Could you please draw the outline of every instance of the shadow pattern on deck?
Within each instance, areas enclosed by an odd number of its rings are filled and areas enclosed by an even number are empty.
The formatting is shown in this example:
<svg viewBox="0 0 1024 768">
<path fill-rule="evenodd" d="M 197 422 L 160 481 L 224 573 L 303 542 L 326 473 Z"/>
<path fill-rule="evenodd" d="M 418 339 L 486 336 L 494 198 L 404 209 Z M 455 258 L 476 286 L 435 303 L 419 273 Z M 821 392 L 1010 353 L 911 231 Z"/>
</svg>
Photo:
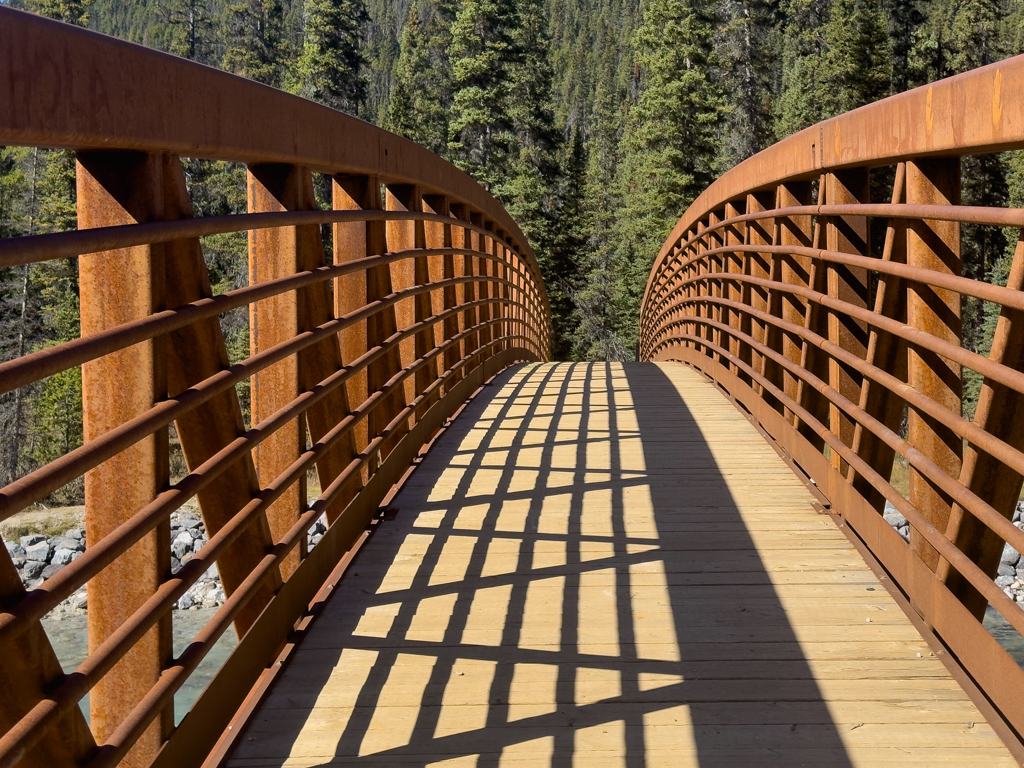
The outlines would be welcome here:
<svg viewBox="0 0 1024 768">
<path fill-rule="evenodd" d="M 403 765 L 488 766 L 724 766 L 728 765 L 843 766 L 932 762 L 986 766 L 1014 764 L 993 733 L 831 521 L 814 513 L 810 495 L 740 414 L 695 373 L 679 365 L 562 364 L 525 366 L 508 371 L 476 398 L 432 450 L 394 502 L 398 519 L 384 523 L 357 559 L 251 725 L 230 766 Z M 754 455 L 724 461 L 733 434 L 743 436 L 738 452 L 757 446 Z M 681 395 L 681 386 L 693 387 L 708 411 L 695 414 Z M 818 682 L 829 674 L 827 696 Z"/>
</svg>

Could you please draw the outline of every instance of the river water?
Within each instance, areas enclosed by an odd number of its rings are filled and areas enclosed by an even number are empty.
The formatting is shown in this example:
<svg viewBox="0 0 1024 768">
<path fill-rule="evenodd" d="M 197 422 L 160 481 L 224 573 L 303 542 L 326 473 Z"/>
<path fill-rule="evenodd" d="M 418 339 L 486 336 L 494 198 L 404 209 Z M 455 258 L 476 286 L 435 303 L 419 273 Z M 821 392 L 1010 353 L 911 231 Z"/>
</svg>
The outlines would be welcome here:
<svg viewBox="0 0 1024 768">
<path fill-rule="evenodd" d="M 174 697 L 175 724 L 179 723 L 237 645 L 237 639 L 233 629 L 228 629 Z M 87 616 L 66 616 L 59 620 L 43 619 L 43 626 L 66 673 L 73 671 L 87 657 Z M 180 655 L 199 631 L 214 615 L 216 607 L 172 611 L 174 656 Z M 88 721 L 89 715 L 89 701 L 87 696 L 80 705 Z"/>
</svg>

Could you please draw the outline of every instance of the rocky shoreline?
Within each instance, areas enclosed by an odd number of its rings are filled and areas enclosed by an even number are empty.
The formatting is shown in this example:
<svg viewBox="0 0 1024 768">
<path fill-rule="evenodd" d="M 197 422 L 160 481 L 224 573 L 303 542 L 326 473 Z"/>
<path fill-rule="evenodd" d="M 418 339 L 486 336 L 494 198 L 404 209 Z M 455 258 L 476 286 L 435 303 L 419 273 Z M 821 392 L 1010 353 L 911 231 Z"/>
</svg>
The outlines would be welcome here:
<svg viewBox="0 0 1024 768">
<path fill-rule="evenodd" d="M 47 536 L 38 533 L 21 536 L 19 542 L 4 542 L 26 589 L 36 588 L 79 557 L 86 550 L 85 533 L 82 528 L 70 528 L 59 535 Z M 183 511 L 171 514 L 171 572 L 175 573 L 198 553 L 208 540 L 203 520 L 196 512 Z M 196 610 L 202 608 L 215 608 L 225 603 L 226 597 L 215 563 L 200 578 L 173 606 L 178 610 Z M 995 582 L 1012 599 L 1024 605 L 1024 559 L 1015 548 L 1005 545 Z M 56 607 L 47 617 L 57 619 L 67 616 L 86 615 L 88 607 L 87 593 L 84 587 Z M 883 517 L 905 540 L 909 541 L 909 524 L 905 517 L 887 501 Z M 311 549 L 326 531 L 325 519 L 321 518 L 309 529 L 307 541 Z M 1024 529 L 1022 518 L 1024 502 L 1019 502 L 1013 517 L 1014 526 Z"/>
<path fill-rule="evenodd" d="M 58 535 L 51 536 L 35 533 L 22 536 L 18 542 L 4 542 L 26 589 L 35 589 L 83 554 L 86 548 L 85 533 L 82 528 L 71 528 Z M 208 540 L 204 524 L 199 514 L 185 511 L 171 514 L 171 572 L 175 573 L 198 553 Z M 202 608 L 215 608 L 225 603 L 226 597 L 215 563 L 174 603 L 175 610 L 196 610 Z M 86 614 L 88 609 L 87 591 L 84 587 L 73 595 L 60 603 L 47 617 L 53 619 Z M 308 543 L 311 548 L 318 542 L 326 530 L 325 521 L 321 519 L 309 530 Z"/>
<path fill-rule="evenodd" d="M 1000 562 L 995 583 L 1012 599 L 1019 603 L 1024 603 L 1024 560 L 1019 552 L 1010 545 L 1006 543 Z M 905 517 L 890 503 L 886 502 L 883 517 L 905 540 L 909 542 L 909 524 Z M 1024 500 L 1017 504 L 1012 520 L 1017 529 L 1024 529 L 1022 521 L 1022 512 L 1024 512 Z"/>
</svg>

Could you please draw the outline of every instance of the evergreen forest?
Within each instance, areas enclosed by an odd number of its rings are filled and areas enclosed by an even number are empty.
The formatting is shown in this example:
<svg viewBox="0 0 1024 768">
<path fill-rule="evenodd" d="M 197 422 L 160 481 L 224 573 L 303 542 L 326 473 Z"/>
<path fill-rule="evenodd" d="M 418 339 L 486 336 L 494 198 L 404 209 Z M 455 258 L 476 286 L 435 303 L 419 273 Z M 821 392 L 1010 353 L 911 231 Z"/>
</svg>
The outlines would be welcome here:
<svg viewBox="0 0 1024 768">
<path fill-rule="evenodd" d="M 301 95 L 408 137 L 467 171 L 490 190 L 518 221 L 538 256 L 553 306 L 556 360 L 627 360 L 635 355 L 639 304 L 653 258 L 680 214 L 711 181 L 737 163 L 797 130 L 889 95 L 1024 52 L 1024 0 L 0 0 L 4 4 L 169 52 Z M 0 483 L 7 483 L 82 443 L 80 370 L 71 370 L 0 398 Z M 0 270 L 0 359 L 5 360 L 78 336 L 77 264 L 66 260 Z M 0 238 L 54 232 L 76 227 L 74 155 L 66 151 L 0 147 Z M 1007 154 L 963 159 L 963 203 L 1024 207 L 1024 156 Z M 185 159 L 196 215 L 221 215 L 245 210 L 245 168 L 229 163 Z M 964 226 L 964 275 L 1005 283 L 1015 233 Z M 247 282 L 245 234 L 206 238 L 203 244 L 215 292 Z M 991 342 L 996 315 L 980 301 L 963 304 L 964 344 L 983 353 Z M 247 315 L 238 312 L 222 319 L 232 361 L 248 355 Z M 965 410 L 972 410 L 981 383 L 967 371 Z M 51 503 L 74 503 L 81 497 L 81 485 L 60 490 Z M 879 176 L 878 198 L 887 200 L 884 170 Z"/>
</svg>

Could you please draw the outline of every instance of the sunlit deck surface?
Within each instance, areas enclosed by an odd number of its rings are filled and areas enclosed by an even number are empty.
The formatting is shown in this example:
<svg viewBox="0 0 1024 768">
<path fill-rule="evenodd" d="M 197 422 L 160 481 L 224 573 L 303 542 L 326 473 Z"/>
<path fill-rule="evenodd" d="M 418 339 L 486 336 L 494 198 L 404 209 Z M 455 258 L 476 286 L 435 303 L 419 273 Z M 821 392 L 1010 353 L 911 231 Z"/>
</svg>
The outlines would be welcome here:
<svg viewBox="0 0 1024 768">
<path fill-rule="evenodd" d="M 229 766 L 401 765 L 461 766 L 858 766 L 937 765 L 993 767 L 1017 765 L 985 720 L 839 529 L 814 507 L 811 494 L 736 408 L 698 374 L 677 364 L 546 364 L 508 370 L 478 396 L 438 441 L 395 501 L 397 519 L 385 522 L 363 550 L 251 724 Z"/>
</svg>

